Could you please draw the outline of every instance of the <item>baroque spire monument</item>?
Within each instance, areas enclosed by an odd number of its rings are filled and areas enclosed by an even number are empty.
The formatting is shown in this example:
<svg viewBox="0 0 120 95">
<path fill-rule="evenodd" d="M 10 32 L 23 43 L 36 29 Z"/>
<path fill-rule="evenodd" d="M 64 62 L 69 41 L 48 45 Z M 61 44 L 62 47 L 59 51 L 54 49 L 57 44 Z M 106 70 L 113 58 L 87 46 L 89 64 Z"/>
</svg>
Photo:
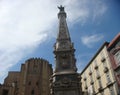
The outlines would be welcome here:
<svg viewBox="0 0 120 95">
<path fill-rule="evenodd" d="M 51 95 L 82 95 L 80 94 L 81 92 L 81 87 L 79 74 L 77 72 L 76 61 L 74 53 L 75 52 L 74 45 L 71 41 L 71 40 L 67 24 L 66 19 L 67 15 L 65 11 L 63 6 L 61 5 L 62 6 L 58 7 L 59 11 L 58 15 L 59 23 L 59 28 L 57 37 L 56 42 L 54 45 L 55 64 L 55 69 L 53 74 L 50 80 L 51 80 L 51 85 L 50 83 L 51 89 Z"/>
</svg>

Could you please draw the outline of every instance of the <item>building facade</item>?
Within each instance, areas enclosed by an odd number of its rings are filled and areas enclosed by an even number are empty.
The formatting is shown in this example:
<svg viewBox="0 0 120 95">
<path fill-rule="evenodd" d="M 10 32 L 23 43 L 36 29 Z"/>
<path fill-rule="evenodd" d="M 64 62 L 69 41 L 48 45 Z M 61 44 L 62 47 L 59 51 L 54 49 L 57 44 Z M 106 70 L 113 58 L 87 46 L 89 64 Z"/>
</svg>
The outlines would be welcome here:
<svg viewBox="0 0 120 95">
<path fill-rule="evenodd" d="M 23 64 L 21 66 L 21 71 L 19 72 L 9 72 L 9 73 L 5 80 L 3 85 L 1 85 L 0 89 L 1 89 L 0 93 L 1 93 L 0 95 L 50 95 L 50 89 L 48 85 L 50 84 L 49 79 L 52 74 L 52 67 L 49 63 L 49 62 L 43 59 L 37 58 L 32 58 L 28 60 Z"/>
<path fill-rule="evenodd" d="M 68 29 L 66 21 L 66 14 L 64 10 L 64 7 L 61 6 L 57 8 L 61 9 L 60 10 L 58 14 L 59 24 L 59 30 L 55 45 L 54 46 L 55 62 L 55 70 L 51 79 L 51 95 L 81 95 L 81 89 L 80 85 L 81 86 L 79 82 L 80 82 L 80 79 L 77 72 L 76 64 L 76 60 L 74 54 L 75 50 L 72 42 L 71 41 L 71 40 Z"/>
<path fill-rule="evenodd" d="M 117 87 L 115 78 L 112 66 L 111 65 L 111 61 L 109 55 L 108 51 L 107 53 L 107 48 L 109 44 L 110 43 L 105 42 L 98 51 L 95 55 L 91 60 L 89 63 L 82 72 L 81 74 L 82 80 L 81 78 L 82 86 L 83 95 L 118 95 Z"/>
<path fill-rule="evenodd" d="M 7 77 L 6 78 L 5 77 L 4 84 L 0 86 L 0 95 L 18 95 L 18 90 L 16 86 L 16 83 L 19 83 L 20 79 L 19 81 L 20 77 L 20 72 L 9 72 Z"/>
<path fill-rule="evenodd" d="M 108 46 L 108 50 L 110 58 L 114 72 L 116 80 L 116 83 L 118 87 L 118 91 L 119 95 L 120 95 L 120 32 L 110 43 Z"/>
</svg>

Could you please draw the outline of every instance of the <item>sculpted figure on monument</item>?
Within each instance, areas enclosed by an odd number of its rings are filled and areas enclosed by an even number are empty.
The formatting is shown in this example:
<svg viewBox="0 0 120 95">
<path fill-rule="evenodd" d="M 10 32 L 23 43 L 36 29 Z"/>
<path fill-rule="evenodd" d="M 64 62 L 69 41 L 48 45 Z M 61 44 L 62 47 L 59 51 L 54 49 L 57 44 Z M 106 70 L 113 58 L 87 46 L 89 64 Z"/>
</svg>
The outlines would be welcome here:
<svg viewBox="0 0 120 95">
<path fill-rule="evenodd" d="M 60 7 L 58 5 L 58 9 L 60 9 L 60 11 L 64 11 L 64 8 L 61 4 Z"/>
</svg>

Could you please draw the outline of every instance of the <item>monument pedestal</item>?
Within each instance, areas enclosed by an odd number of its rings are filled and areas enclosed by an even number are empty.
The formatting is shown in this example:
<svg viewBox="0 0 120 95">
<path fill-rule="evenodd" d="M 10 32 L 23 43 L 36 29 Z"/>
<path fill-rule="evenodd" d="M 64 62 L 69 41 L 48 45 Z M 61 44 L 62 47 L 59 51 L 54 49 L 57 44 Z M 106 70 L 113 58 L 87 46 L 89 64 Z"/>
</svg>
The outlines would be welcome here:
<svg viewBox="0 0 120 95">
<path fill-rule="evenodd" d="M 79 75 L 76 73 L 69 73 L 65 74 L 57 74 L 53 75 L 52 80 L 52 85 L 53 83 L 52 88 L 53 91 L 51 92 L 53 92 L 52 95 L 80 95 L 80 88 L 81 90 L 80 86 L 80 82 L 79 84 L 80 80 Z"/>
</svg>

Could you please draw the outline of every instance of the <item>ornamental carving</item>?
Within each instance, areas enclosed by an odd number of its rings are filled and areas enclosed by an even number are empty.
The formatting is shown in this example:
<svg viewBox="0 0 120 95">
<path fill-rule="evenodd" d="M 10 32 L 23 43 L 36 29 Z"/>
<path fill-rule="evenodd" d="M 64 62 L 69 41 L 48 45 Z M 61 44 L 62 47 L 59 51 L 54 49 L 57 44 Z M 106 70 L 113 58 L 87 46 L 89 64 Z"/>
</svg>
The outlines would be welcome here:
<svg viewBox="0 0 120 95">
<path fill-rule="evenodd" d="M 71 86 L 71 80 L 67 78 L 63 78 L 63 79 L 59 81 L 54 83 L 54 86 L 57 87 L 67 87 Z"/>
</svg>

